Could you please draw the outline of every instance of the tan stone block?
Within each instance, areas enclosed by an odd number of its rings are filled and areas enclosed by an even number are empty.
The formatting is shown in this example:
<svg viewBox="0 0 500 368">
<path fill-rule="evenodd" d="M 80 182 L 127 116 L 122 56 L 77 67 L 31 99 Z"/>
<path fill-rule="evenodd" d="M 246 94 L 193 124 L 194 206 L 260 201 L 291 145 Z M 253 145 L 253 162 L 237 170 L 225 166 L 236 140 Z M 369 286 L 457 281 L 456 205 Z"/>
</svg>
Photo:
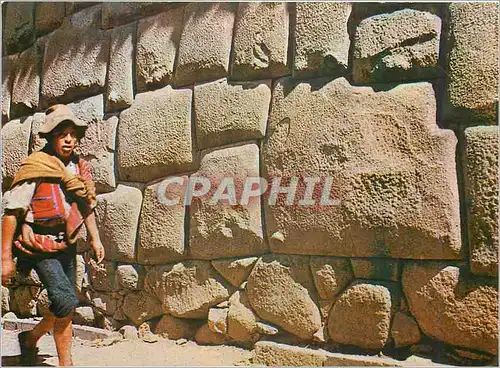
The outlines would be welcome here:
<svg viewBox="0 0 500 368">
<path fill-rule="evenodd" d="M 288 56 L 289 24 L 290 20 L 289 8 L 291 4 L 275 2 L 266 2 L 262 3 L 239 3 L 234 28 L 234 35 L 231 65 L 231 77 L 236 80 L 248 80 L 264 78 L 272 78 L 285 75 L 289 73 Z"/>
<path fill-rule="evenodd" d="M 73 27 L 78 28 L 101 28 L 101 19 L 102 7 L 101 3 L 96 5 L 90 6 L 76 12 L 69 16 L 68 16 L 67 20 Z"/>
<path fill-rule="evenodd" d="M 473 274 L 495 277 L 498 275 L 498 182 L 498 157 L 499 141 L 498 136 L 499 132 L 498 127 L 474 127 L 465 130 L 466 147 L 465 168 L 465 182 L 468 212 L 468 222 L 470 265 Z"/>
<path fill-rule="evenodd" d="M 2 140 L 2 188 L 8 188 L 20 166 L 22 160 L 24 160 L 28 155 L 30 131 L 33 118 L 30 116 L 9 121 L 8 123 L 2 126 L 1 134 Z"/>
<path fill-rule="evenodd" d="M 104 87 L 109 56 L 109 39 L 107 34 L 97 28 L 81 28 L 73 27 L 68 20 L 59 28 L 47 37 L 42 69 L 41 102 L 46 107 L 57 102 L 66 103 L 80 97 L 96 94 Z M 71 50 L 71 57 L 61 57 Z"/>
<path fill-rule="evenodd" d="M 65 3 L 61 2 L 37 2 L 36 5 L 35 20 L 35 24 L 38 35 L 39 34 L 47 33 L 56 29 L 61 25 L 65 16 Z"/>
<path fill-rule="evenodd" d="M 228 84 L 226 79 L 194 86 L 194 105 L 196 120 L 196 130 L 198 146 L 202 149 L 253 139 L 259 139 L 265 136 L 271 93 L 271 80 L 233 84 Z"/>
<path fill-rule="evenodd" d="M 222 279 L 211 267 L 210 262 L 206 261 L 186 261 L 175 265 L 159 266 L 151 268 L 146 275 L 145 290 L 152 293 L 161 301 L 165 311 L 175 317 L 201 319 L 206 319 L 210 308 L 229 298 L 232 288 L 225 283 Z"/>
<path fill-rule="evenodd" d="M 448 34 L 448 42 L 449 48 L 447 62 L 447 95 L 444 106 L 444 114 L 446 121 L 452 124 L 468 124 L 487 123 L 496 124 L 498 117 L 498 76 L 499 48 L 498 44 L 499 32 L 498 16 L 499 8 L 497 3 L 457 3 L 448 4 L 449 29 Z"/>
<path fill-rule="evenodd" d="M 267 341 L 260 341 L 255 344 L 254 355 L 254 359 L 256 363 L 268 366 L 322 366 L 326 360 L 326 355 L 324 351 L 305 348 Z"/>
<path fill-rule="evenodd" d="M 345 74 L 347 69 L 350 40 L 347 26 L 352 7 L 352 3 L 326 3 L 302 2 L 296 4 L 295 47 L 293 74 L 294 78 L 303 78 L 324 75 L 340 76 Z"/>
<path fill-rule="evenodd" d="M 211 331 L 207 324 L 203 324 L 197 331 L 195 336 L 195 340 L 198 344 L 203 345 L 223 345 L 229 342 L 230 340 L 226 335 Z"/>
<path fill-rule="evenodd" d="M 242 291 L 237 291 L 229 298 L 229 307 L 227 319 L 227 335 L 232 339 L 238 342 L 247 343 L 253 343 L 259 340 L 261 330 L 257 324 L 259 319 L 255 314 L 252 309 L 246 292 Z"/>
<path fill-rule="evenodd" d="M 396 312 L 393 319 L 391 329 L 391 335 L 394 340 L 395 347 L 398 348 L 411 345 L 418 343 L 421 339 L 420 331 L 418 325 L 416 321 L 413 317 L 401 312 Z"/>
<path fill-rule="evenodd" d="M 384 280 L 389 281 L 398 281 L 400 266 L 399 260 L 383 259 L 375 259 L 351 258 L 352 269 L 355 277 L 360 279 Z"/>
<path fill-rule="evenodd" d="M 73 313 L 73 318 L 72 320 L 74 324 L 78 325 L 82 325 L 93 326 L 95 322 L 96 317 L 92 308 L 93 307 L 87 306 L 80 306 L 76 308 L 75 309 Z"/>
<path fill-rule="evenodd" d="M 135 262 L 136 237 L 137 229 L 142 201 L 142 194 L 140 189 L 130 186 L 119 184 L 114 192 L 98 195 L 97 215 L 98 225 L 100 236 L 106 252 L 106 259 L 125 262 Z"/>
<path fill-rule="evenodd" d="M 68 104 L 76 116 L 83 121 L 87 122 L 88 126 L 85 135 L 81 140 L 77 149 L 83 159 L 90 163 L 92 178 L 96 185 L 96 189 L 97 193 L 103 193 L 115 190 L 117 184 L 115 177 L 115 144 L 118 121 L 118 117 L 110 117 L 107 121 L 103 120 L 104 110 L 104 96 L 101 94 Z"/>
<path fill-rule="evenodd" d="M 191 107 L 192 91 L 188 89 L 173 90 L 170 85 L 161 89 L 136 95 L 135 99 L 131 107 L 121 112 L 118 130 L 118 143 L 117 147 L 120 179 L 127 181 L 137 181 L 144 182 L 191 169 L 193 162 L 193 154 L 191 134 Z"/>
<path fill-rule="evenodd" d="M 183 29 L 180 42 L 174 83 L 178 86 L 182 86 L 197 82 L 217 79 L 228 75 L 230 55 L 236 9 L 236 4 L 230 3 L 189 3 L 185 9 Z M 201 49 L 198 45 L 204 45 Z"/>
<path fill-rule="evenodd" d="M 116 269 L 114 263 L 109 261 L 104 261 L 98 264 L 92 259 L 91 259 L 89 263 L 89 270 L 90 282 L 94 290 L 105 291 L 111 291 L 115 289 L 115 273 Z"/>
<path fill-rule="evenodd" d="M 186 208 L 184 204 L 185 190 L 188 178 L 187 176 L 181 176 L 183 184 L 172 183 L 167 185 L 169 178 L 167 178 L 163 181 L 147 187 L 144 192 L 144 198 L 140 217 L 138 251 L 138 262 L 142 264 L 165 264 L 186 259 L 188 255 L 188 251 L 185 246 L 186 242 L 184 229 L 185 215 Z M 165 199 L 170 200 L 174 200 L 174 198 L 179 198 L 178 204 L 170 205 L 164 202 Z"/>
<path fill-rule="evenodd" d="M 141 290 L 143 287 L 145 275 L 145 271 L 143 266 L 137 265 L 125 265 L 127 264 L 117 266 L 116 274 L 116 278 L 118 285 L 122 288 L 129 290 Z"/>
<path fill-rule="evenodd" d="M 352 281 L 354 277 L 351 266 L 348 259 L 329 257 L 311 257 L 310 266 L 314 282 L 320 298 L 325 299 L 332 299 L 344 289 Z"/>
<path fill-rule="evenodd" d="M 91 303 L 93 307 L 104 314 L 108 316 L 113 316 L 121 304 L 121 300 L 117 300 L 111 293 L 95 292 L 91 292 Z"/>
<path fill-rule="evenodd" d="M 191 256 L 198 259 L 210 259 L 226 257 L 238 257 L 266 253 L 267 246 L 263 239 L 262 231 L 260 197 L 249 198 L 248 204 L 240 205 L 243 189 L 247 177 L 259 177 L 259 152 L 256 144 L 246 144 L 217 150 L 203 151 L 199 170 L 190 179 L 201 177 L 210 179 L 211 188 L 209 193 L 203 197 L 194 197 L 191 205 L 190 218 L 190 248 Z M 224 188 L 223 180 L 226 180 L 228 191 L 234 182 L 234 196 L 228 193 L 228 199 L 222 199 L 218 202 L 217 188 Z"/>
<path fill-rule="evenodd" d="M 46 138 L 41 138 L 38 134 L 41 127 L 45 121 L 45 113 L 43 112 L 41 113 L 34 113 L 33 117 L 31 129 L 31 146 L 30 148 L 32 152 L 41 150 L 47 142 Z"/>
<path fill-rule="evenodd" d="M 14 75 L 11 103 L 11 111 L 13 116 L 18 116 L 28 114 L 38 107 L 39 101 L 40 79 L 39 68 L 42 58 L 39 48 L 36 44 L 20 53 L 16 61 L 16 65 Z"/>
<path fill-rule="evenodd" d="M 495 279 L 475 277 L 464 268 L 440 262 L 418 263 L 411 263 L 405 264 L 403 270 L 402 285 L 412 314 L 416 319 L 421 329 L 426 335 L 449 344 L 488 352 L 492 354 L 498 354 L 498 291 Z"/>
<path fill-rule="evenodd" d="M 133 40 L 137 25 L 133 23 L 128 25 L 119 27 L 110 31 L 110 57 L 108 67 L 106 97 L 106 109 L 108 112 L 122 109 L 129 107 L 132 103 L 134 98 L 133 83 L 133 69 L 134 47 Z"/>
<path fill-rule="evenodd" d="M 155 14 L 166 11 L 175 7 L 182 6 L 184 5 L 181 3 L 143 2 L 102 2 L 102 27 L 105 29 L 113 28 L 121 25 L 126 24 L 149 15 Z"/>
<path fill-rule="evenodd" d="M 2 57 L 2 124 L 3 124 L 10 120 L 11 114 L 10 115 L 12 93 L 14 77 L 15 68 L 18 55 L 10 55 L 8 56 Z"/>
<path fill-rule="evenodd" d="M 122 307 L 122 309 L 125 314 L 135 325 L 139 326 L 144 322 L 149 320 L 153 318 L 161 316 L 163 314 L 162 307 L 161 303 L 155 298 L 153 296 L 142 291 L 135 293 L 129 293 L 125 298 Z"/>
<path fill-rule="evenodd" d="M 404 80 L 419 80 L 440 77 L 438 60 L 441 25 L 441 19 L 434 14 L 410 9 L 404 9 L 388 14 L 382 14 L 365 19 L 358 25 L 354 39 L 353 76 L 354 83 L 384 83 L 393 81 L 398 82 Z"/>
<path fill-rule="evenodd" d="M 140 20 L 138 24 L 137 37 L 136 74 L 137 87 L 139 91 L 144 91 L 152 87 L 165 86 L 173 81 L 174 65 L 176 54 L 179 46 L 184 10 L 184 6 Z"/>
<path fill-rule="evenodd" d="M 328 321 L 328 329 L 329 335 L 334 342 L 349 345 L 354 345 L 366 349 L 381 349 L 389 342 L 390 326 L 393 315 L 399 306 L 397 304 L 400 298 L 396 288 L 396 284 L 377 282 L 359 281 L 355 281 L 340 295 L 330 311 Z"/>
<path fill-rule="evenodd" d="M 235 258 L 229 259 L 215 260 L 211 262 L 213 267 L 227 280 L 234 286 L 239 287 L 247 279 L 250 274 L 252 269 L 258 258 L 256 257 L 251 257 L 247 258 Z"/>
<path fill-rule="evenodd" d="M 455 259 L 463 257 L 460 234 L 459 200 L 455 164 L 456 137 L 452 131 L 439 129 L 436 125 L 435 94 L 430 83 L 402 84 L 388 91 L 375 92 L 369 87 L 352 87 L 343 77 L 332 81 L 319 79 L 302 82 L 287 78 L 278 81 L 274 89 L 269 127 L 269 139 L 264 142 L 262 149 L 263 172 L 269 183 L 275 178 L 283 180 L 282 188 L 290 185 L 284 182 L 290 178 L 320 177 L 321 191 L 313 194 L 314 206 L 300 206 L 300 202 L 304 197 L 302 179 L 293 206 L 286 204 L 284 195 L 272 206 L 268 198 L 264 200 L 268 235 L 272 252 L 284 253 L 357 257 L 383 257 L 429 259 Z M 322 191 L 337 201 L 337 205 L 321 205 Z"/>
<path fill-rule="evenodd" d="M 164 315 L 160 320 L 157 325 L 155 329 L 154 333 L 166 338 L 173 340 L 182 339 L 182 338 L 189 339 L 193 338 L 200 327 L 201 321 L 197 320 L 192 320 L 177 318 L 170 315 Z"/>
<path fill-rule="evenodd" d="M 12 54 L 23 50 L 35 41 L 34 14 L 35 2 L 14 2 L 9 2 L 2 6 L 2 12 L 5 12 L 3 19 L 2 36 L 3 46 L 6 54 Z"/>
<path fill-rule="evenodd" d="M 259 317 L 274 324 L 303 339 L 312 339 L 313 334 L 321 327 L 321 319 L 319 310 L 314 301 L 316 299 L 314 286 L 309 267 L 309 257 L 281 255 L 267 255 L 260 258 L 254 267 L 248 279 L 247 288 L 248 298 L 253 309 Z"/>
</svg>

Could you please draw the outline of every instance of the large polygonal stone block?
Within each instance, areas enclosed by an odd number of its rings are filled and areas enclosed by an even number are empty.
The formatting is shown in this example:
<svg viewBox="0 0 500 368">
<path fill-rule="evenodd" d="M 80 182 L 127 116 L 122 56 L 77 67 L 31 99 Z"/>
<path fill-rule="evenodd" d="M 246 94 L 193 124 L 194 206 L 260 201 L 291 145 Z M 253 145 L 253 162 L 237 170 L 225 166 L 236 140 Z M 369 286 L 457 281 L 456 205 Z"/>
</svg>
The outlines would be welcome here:
<svg viewBox="0 0 500 368">
<path fill-rule="evenodd" d="M 499 8 L 498 3 L 460 3 L 449 3 L 449 22 L 448 41 L 450 45 L 447 63 L 447 96 L 444 107 L 445 119 L 454 125 L 457 121 L 463 124 L 480 123 L 497 123 L 498 95 L 498 76 L 499 48 L 498 44 L 499 30 L 498 16 Z"/>
<path fill-rule="evenodd" d="M 172 178 L 167 178 L 163 181 L 147 187 L 144 192 L 144 198 L 141 212 L 139 230 L 138 253 L 138 262 L 142 264 L 166 264 L 185 259 L 187 255 L 187 250 L 185 246 L 185 238 L 184 225 L 186 208 L 184 204 L 185 188 L 187 184 L 188 176 L 181 176 L 182 183 L 178 184 L 167 182 Z M 170 204 L 166 203 L 165 199 L 172 199 L 178 198 L 177 204 Z"/>
<path fill-rule="evenodd" d="M 231 77 L 237 80 L 247 80 L 276 77 L 288 74 L 288 56 L 289 8 L 291 4 L 275 2 L 264 2 L 260 3 L 239 3 L 235 23 L 231 66 L 232 64 Z"/>
<path fill-rule="evenodd" d="M 241 201 L 243 186 L 247 177 L 259 177 L 259 150 L 256 144 L 249 144 L 205 152 L 201 160 L 200 169 L 190 178 L 207 178 L 212 186 L 205 197 L 193 197 L 190 212 L 190 248 L 191 256 L 198 259 L 211 259 L 261 254 L 267 252 L 267 246 L 263 239 L 260 198 L 256 197 L 249 198 L 248 203 L 243 205 L 238 205 Z M 227 196 L 217 196 L 227 191 Z M 231 185 L 233 194 L 229 193 Z M 219 192 L 225 188 L 224 192 Z"/>
<path fill-rule="evenodd" d="M 2 187 L 7 188 L 9 187 L 23 160 L 28 156 L 30 132 L 33 118 L 31 116 L 13 120 L 12 120 L 3 126 L 1 131 L 2 145 Z"/>
<path fill-rule="evenodd" d="M 103 120 L 104 111 L 104 96 L 101 94 L 68 105 L 77 117 L 88 124 L 87 130 L 78 147 L 78 150 L 82 157 L 90 163 L 93 181 L 95 182 L 97 193 L 101 193 L 113 191 L 116 187 L 115 172 L 115 143 L 118 121 L 118 117 L 112 117 L 107 120 Z"/>
<path fill-rule="evenodd" d="M 367 349 L 382 349 L 388 341 L 390 336 L 390 326 L 393 314 L 397 311 L 397 303 L 400 297 L 395 284 L 364 281 L 355 281 L 340 295 L 329 313 L 328 326 L 329 335 L 333 341 L 344 344 L 358 346 Z"/>
<path fill-rule="evenodd" d="M 8 2 L 3 9 L 5 12 L 5 16 L 3 19 L 2 35 L 4 54 L 11 54 L 21 51 L 31 44 L 35 41 L 34 12 L 35 2 L 14 2 Z"/>
<path fill-rule="evenodd" d="M 389 14 L 377 15 L 363 20 L 357 27 L 354 41 L 353 80 L 357 83 L 370 83 L 377 82 L 381 83 L 434 78 L 439 76 L 439 46 L 441 26 L 441 19 L 437 16 L 430 13 L 409 9 L 405 9 Z"/>
<path fill-rule="evenodd" d="M 61 25 L 65 16 L 65 3 L 61 2 L 37 2 L 36 4 L 35 23 L 37 34 L 47 33 L 56 29 Z"/>
<path fill-rule="evenodd" d="M 383 256 L 398 258 L 433 259 L 455 259 L 463 257 L 460 236 L 459 202 L 455 166 L 455 153 L 456 139 L 453 132 L 439 129 L 436 125 L 434 90 L 429 83 L 404 84 L 385 92 L 374 92 L 370 87 L 352 87 L 343 77 L 332 81 L 321 79 L 303 82 L 282 78 L 274 88 L 268 140 L 263 145 L 264 174 L 270 183 L 275 177 L 283 181 L 282 187 L 292 186 L 284 180 L 299 177 L 296 199 L 288 204 L 282 193 L 274 205 L 271 196 L 264 200 L 270 245 L 272 252 L 357 257 Z M 311 195 L 313 205 L 306 206 L 304 188 L 307 177 L 320 180 Z M 329 197 L 339 201 L 327 202 L 321 199 Z"/>
<path fill-rule="evenodd" d="M 402 284 L 404 293 L 407 299 L 410 310 L 424 333 L 431 337 L 449 344 L 488 352 L 492 354 L 498 354 L 498 287 L 495 279 L 476 277 L 470 274 L 466 268 L 437 262 L 428 263 L 409 263 L 403 268 Z"/>
<path fill-rule="evenodd" d="M 133 35 L 136 29 L 136 24 L 133 23 L 129 25 L 116 28 L 110 31 L 110 56 L 108 70 L 106 96 L 107 100 L 106 107 L 106 111 L 113 111 L 129 107 L 132 103 L 134 97 L 133 84 L 133 60 L 134 54 Z"/>
<path fill-rule="evenodd" d="M 105 29 L 114 28 L 114 27 L 129 23 L 149 15 L 162 12 L 177 6 L 182 6 L 182 3 L 143 2 L 102 2 L 102 27 Z"/>
<path fill-rule="evenodd" d="M 18 116 L 28 114 L 38 107 L 39 100 L 40 80 L 39 68 L 41 61 L 41 57 L 38 45 L 36 44 L 19 54 L 19 56 L 16 61 L 16 65 L 13 82 L 11 105 L 12 116 Z"/>
<path fill-rule="evenodd" d="M 324 75 L 340 76 L 346 74 L 350 42 L 347 25 L 352 8 L 352 3 L 318 2 L 302 2 L 296 4 L 295 49 L 293 76 L 297 78 L 303 78 Z"/>
<path fill-rule="evenodd" d="M 180 41 L 175 78 L 175 84 L 179 86 L 187 85 L 195 82 L 217 79 L 228 75 L 230 55 L 235 15 L 236 4 L 228 3 L 191 3 L 186 6 L 184 17 L 184 25 Z"/>
<path fill-rule="evenodd" d="M 49 35 L 45 47 L 42 71 L 42 84 L 41 88 L 42 102 L 45 106 L 58 102 L 65 103 L 72 101 L 82 96 L 95 94 L 104 87 L 109 56 L 109 39 L 107 34 L 98 29 L 72 27 L 68 20 L 61 27 Z"/>
<path fill-rule="evenodd" d="M 118 130 L 118 148 L 119 175 L 122 180 L 145 182 L 178 172 L 187 171 L 192 168 L 193 158 L 191 134 L 191 109 L 192 91 L 188 89 L 173 90 L 170 85 L 161 89 L 137 95 L 131 107 L 121 112 Z"/>
<path fill-rule="evenodd" d="M 19 55 L 10 55 L 2 58 L 2 124 L 6 123 L 11 117 L 10 111 L 11 107 L 12 92 L 15 68 L 15 62 Z"/>
<path fill-rule="evenodd" d="M 238 84 L 228 84 L 226 79 L 194 86 L 194 104 L 196 120 L 196 131 L 198 146 L 202 149 L 219 146 L 240 141 L 263 138 L 265 136 L 271 93 L 271 80 Z"/>
<path fill-rule="evenodd" d="M 136 235 L 142 200 L 142 191 L 136 188 L 119 184 L 114 192 L 98 195 L 97 214 L 99 233 L 106 252 L 106 259 L 117 261 L 130 262 L 135 262 Z"/>
<path fill-rule="evenodd" d="M 149 88 L 157 86 L 163 86 L 171 82 L 173 78 L 174 66 L 175 59 L 181 35 L 184 8 L 182 7 L 162 13 L 156 15 L 139 21 L 137 32 L 136 76 L 137 86 L 139 91 L 144 91 Z"/>
<path fill-rule="evenodd" d="M 247 290 L 248 298 L 253 309 L 262 320 L 268 321 L 301 338 L 310 340 L 315 332 L 321 327 L 321 319 L 319 310 L 314 301 L 316 297 L 314 285 L 309 266 L 309 257 L 301 256 L 277 255 L 266 255 L 259 259 L 252 271 L 247 282 Z"/>
<path fill-rule="evenodd" d="M 498 127 L 474 127 L 465 130 L 466 146 L 466 193 L 468 212 L 468 223 L 470 262 L 471 269 L 474 274 L 489 276 L 498 276 L 498 164 L 499 132 Z"/>
<path fill-rule="evenodd" d="M 150 269 L 146 276 L 145 285 L 147 291 L 155 295 L 162 303 L 165 312 L 167 312 L 176 317 L 183 318 L 206 319 L 210 308 L 228 299 L 231 294 L 233 288 L 224 281 L 221 276 L 217 274 L 208 261 L 186 261 L 175 265 L 157 266 Z"/>
</svg>

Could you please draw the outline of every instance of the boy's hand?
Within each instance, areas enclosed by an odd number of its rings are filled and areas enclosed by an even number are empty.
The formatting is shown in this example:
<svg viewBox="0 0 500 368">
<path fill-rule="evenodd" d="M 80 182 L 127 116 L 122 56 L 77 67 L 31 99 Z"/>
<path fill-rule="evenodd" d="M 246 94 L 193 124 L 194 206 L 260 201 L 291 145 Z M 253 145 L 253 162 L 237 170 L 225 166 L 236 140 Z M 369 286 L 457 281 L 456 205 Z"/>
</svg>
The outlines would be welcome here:
<svg viewBox="0 0 500 368">
<path fill-rule="evenodd" d="M 91 242 L 92 252 L 95 257 L 95 261 L 96 260 L 98 264 L 101 263 L 104 258 L 105 254 L 104 248 L 100 240 L 91 240 Z"/>
<path fill-rule="evenodd" d="M 22 239 L 23 243 L 30 247 L 34 249 L 43 250 L 42 244 L 40 244 L 36 239 L 32 227 L 25 223 L 22 226 Z M 18 248 L 27 253 L 32 253 L 30 252 L 25 250 L 25 248 L 19 247 Z"/>
<path fill-rule="evenodd" d="M 11 278 L 14 274 L 16 269 L 16 265 L 12 259 L 2 259 L 2 285 L 6 287 L 9 283 Z"/>
</svg>

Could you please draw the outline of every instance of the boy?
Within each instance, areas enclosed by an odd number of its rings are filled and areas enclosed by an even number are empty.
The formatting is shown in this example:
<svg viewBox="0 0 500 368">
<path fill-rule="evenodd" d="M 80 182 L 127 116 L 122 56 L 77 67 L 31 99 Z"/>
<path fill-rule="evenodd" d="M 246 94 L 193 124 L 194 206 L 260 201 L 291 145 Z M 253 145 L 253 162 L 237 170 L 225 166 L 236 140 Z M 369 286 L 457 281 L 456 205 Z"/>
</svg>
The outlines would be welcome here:
<svg viewBox="0 0 500 368">
<path fill-rule="evenodd" d="M 92 250 L 98 263 L 104 258 L 104 249 L 100 240 L 93 211 L 96 204 L 95 188 L 91 179 L 89 165 L 77 156 L 74 151 L 87 128 L 86 124 L 77 118 L 68 106 L 59 104 L 51 107 L 46 112 L 46 119 L 40 130 L 39 135 L 47 140 L 47 144 L 41 151 L 33 153 L 22 162 L 10 189 L 4 196 L 4 214 L 2 218 L 2 284 L 6 285 L 16 269 L 12 256 L 14 243 L 14 252 L 18 259 L 17 266 L 21 269 L 35 269 L 48 292 L 51 314 L 45 316 L 33 330 L 18 334 L 21 350 L 21 364 L 26 365 L 35 365 L 37 350 L 36 345 L 38 340 L 52 329 L 57 349 L 60 366 L 74 365 L 71 358 L 72 320 L 72 313 L 78 302 L 75 290 L 76 236 L 83 223 L 86 225 Z"/>
</svg>

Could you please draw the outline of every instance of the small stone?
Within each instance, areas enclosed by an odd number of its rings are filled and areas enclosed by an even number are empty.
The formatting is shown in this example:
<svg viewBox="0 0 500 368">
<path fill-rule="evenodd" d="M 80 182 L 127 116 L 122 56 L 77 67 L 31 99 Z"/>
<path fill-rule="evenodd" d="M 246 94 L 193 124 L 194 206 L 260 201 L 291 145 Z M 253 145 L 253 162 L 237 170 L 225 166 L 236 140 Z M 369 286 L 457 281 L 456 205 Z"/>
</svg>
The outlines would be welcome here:
<svg viewBox="0 0 500 368">
<path fill-rule="evenodd" d="M 164 315 L 160 320 L 154 329 L 154 333 L 162 337 L 167 338 L 171 340 L 184 339 L 190 339 L 194 337 L 201 324 L 202 321 L 198 320 L 194 320 L 181 318 L 177 318 L 170 315 Z"/>
<path fill-rule="evenodd" d="M 223 334 L 227 334 L 228 326 L 227 328 L 228 320 L 227 322 L 229 308 L 222 308 L 224 309 L 216 308 L 210 308 L 208 315 L 208 325 L 211 331 Z"/>
<path fill-rule="evenodd" d="M 142 286 L 144 275 L 144 270 L 141 266 L 129 265 L 119 265 L 116 270 L 116 275 L 117 281 L 120 287 L 130 290 L 138 290 L 142 288 Z"/>
<path fill-rule="evenodd" d="M 195 337 L 195 341 L 199 344 L 204 345 L 222 345 L 227 343 L 231 340 L 224 335 L 213 331 L 209 328 L 208 324 L 205 324 L 200 327 L 196 333 Z"/>
<path fill-rule="evenodd" d="M 151 325 L 150 323 L 146 322 L 145 322 L 141 324 L 138 329 L 138 337 L 141 338 L 142 338 L 151 334 L 152 334 Z"/>
<path fill-rule="evenodd" d="M 83 306 L 81 307 L 77 307 L 74 312 L 73 315 L 73 321 L 75 324 L 92 326 L 95 322 L 95 315 L 93 310 L 92 307 L 87 306 Z"/>
<path fill-rule="evenodd" d="M 154 343 L 159 341 L 159 337 L 156 335 L 152 333 L 142 337 L 142 341 L 149 343 Z"/>
<path fill-rule="evenodd" d="M 110 346 L 114 344 L 123 340 L 123 338 L 122 334 L 118 332 L 114 332 L 111 336 L 104 339 L 99 345 L 102 346 Z"/>
<path fill-rule="evenodd" d="M 319 297 L 323 299 L 332 299 L 339 293 L 352 281 L 354 277 L 352 269 L 348 259 L 343 258 L 325 257 L 311 257 L 310 266 L 316 288 L 317 288 Z"/>
<path fill-rule="evenodd" d="M 176 340 L 176 345 L 183 345 L 187 343 L 188 341 L 187 339 L 183 338 Z"/>
<path fill-rule="evenodd" d="M 248 258 L 238 258 L 219 260 L 215 260 L 211 262 L 215 269 L 227 280 L 234 286 L 239 287 L 249 276 L 254 265 L 258 259 L 258 257 L 250 257 Z"/>
<path fill-rule="evenodd" d="M 268 366 L 322 366 L 326 359 L 326 355 L 325 352 L 311 349 L 288 345 L 267 341 L 260 341 L 255 344 L 254 355 L 254 363 L 261 364 Z"/>
<path fill-rule="evenodd" d="M 328 331 L 324 324 L 318 331 L 313 334 L 313 341 L 321 343 L 326 343 L 324 342 L 328 341 Z"/>
<path fill-rule="evenodd" d="M 136 327 L 134 326 L 128 325 L 124 325 L 126 326 L 121 327 L 119 331 L 123 336 L 124 339 L 129 340 L 136 340 L 139 338 L 138 335 L 138 331 Z"/>
<path fill-rule="evenodd" d="M 133 323 L 140 326 L 143 322 L 162 315 L 163 314 L 162 307 L 161 303 L 153 296 L 141 291 L 137 293 L 129 293 L 125 298 L 122 307 L 124 313 Z"/>
<path fill-rule="evenodd" d="M 416 321 L 413 317 L 401 312 L 396 312 L 393 319 L 391 329 L 391 335 L 394 340 L 395 347 L 398 348 L 406 346 L 413 345 L 417 343 L 421 340 L 421 336 L 420 331 L 418 325 Z"/>
<path fill-rule="evenodd" d="M 270 324 L 262 322 L 256 322 L 257 331 L 262 334 L 272 336 L 276 335 L 280 332 L 278 328 Z"/>
</svg>

